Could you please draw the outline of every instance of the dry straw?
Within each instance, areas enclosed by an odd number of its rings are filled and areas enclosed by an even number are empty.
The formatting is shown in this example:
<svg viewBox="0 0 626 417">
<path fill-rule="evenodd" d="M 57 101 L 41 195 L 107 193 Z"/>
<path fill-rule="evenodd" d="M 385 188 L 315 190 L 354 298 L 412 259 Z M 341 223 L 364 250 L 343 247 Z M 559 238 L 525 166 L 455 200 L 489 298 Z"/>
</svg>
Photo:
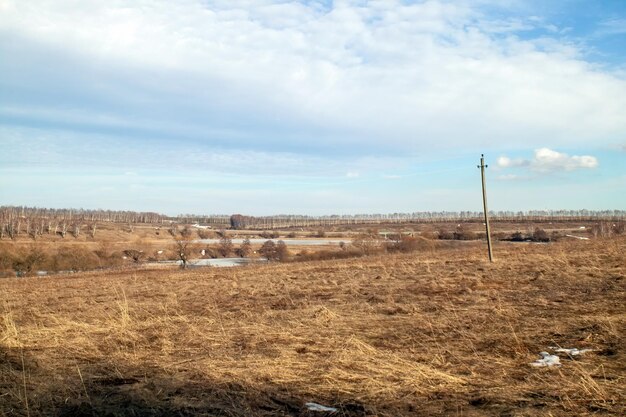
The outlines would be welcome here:
<svg viewBox="0 0 626 417">
<path fill-rule="evenodd" d="M 262 416 L 309 415 L 304 403 L 313 402 L 336 408 L 339 416 L 487 415 L 551 416 L 624 415 L 626 361 L 624 348 L 626 278 L 625 239 L 548 244 L 496 244 L 497 264 L 486 263 L 480 245 L 444 246 L 410 254 L 384 255 L 356 259 L 256 266 L 236 270 L 151 271 L 86 273 L 69 276 L 0 280 L 2 307 L 0 319 L 0 415 L 195 415 Z M 527 365 L 549 346 L 589 348 L 594 350 L 574 359 L 561 357 L 561 369 L 534 368 Z"/>
</svg>

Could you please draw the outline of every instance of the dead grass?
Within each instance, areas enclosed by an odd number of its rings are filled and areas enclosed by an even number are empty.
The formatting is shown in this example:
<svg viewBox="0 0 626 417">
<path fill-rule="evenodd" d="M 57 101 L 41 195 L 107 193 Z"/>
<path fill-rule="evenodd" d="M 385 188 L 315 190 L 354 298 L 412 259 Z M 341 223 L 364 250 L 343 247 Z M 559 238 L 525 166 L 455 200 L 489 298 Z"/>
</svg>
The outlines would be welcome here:
<svg viewBox="0 0 626 417">
<path fill-rule="evenodd" d="M 0 280 L 0 415 L 113 415 L 308 416 L 303 403 L 311 401 L 339 408 L 338 416 L 495 415 L 522 416 L 625 415 L 625 362 L 623 340 L 626 323 L 626 260 L 623 256 L 626 240 L 545 244 L 496 244 L 496 264 L 485 263 L 483 247 L 474 243 L 410 254 L 330 261 L 191 271 L 146 271 L 77 274 L 73 276 Z M 528 366 L 548 345 L 595 349 L 577 360 L 563 358 L 560 369 L 539 369 Z"/>
</svg>

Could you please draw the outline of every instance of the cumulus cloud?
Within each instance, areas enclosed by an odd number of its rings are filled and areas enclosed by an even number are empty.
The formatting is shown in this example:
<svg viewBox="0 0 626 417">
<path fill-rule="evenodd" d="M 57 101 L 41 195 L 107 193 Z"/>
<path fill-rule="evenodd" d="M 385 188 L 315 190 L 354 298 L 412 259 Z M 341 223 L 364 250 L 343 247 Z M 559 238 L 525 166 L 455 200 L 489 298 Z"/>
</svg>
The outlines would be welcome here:
<svg viewBox="0 0 626 417">
<path fill-rule="evenodd" d="M 414 3 L 397 0 L 373 2 L 336 1 L 331 4 L 316 2 L 185 0 L 126 3 L 28 0 L 1 0 L 0 5 L 0 55 L 12 58 L 0 62 L 0 89 L 6 92 L 0 100 L 0 116 L 19 124 L 46 124 L 84 132 L 103 129 L 151 137 L 157 135 L 263 151 L 281 148 L 296 152 L 318 151 L 399 152 L 494 145 L 504 136 L 511 146 L 558 146 L 587 143 L 600 137 L 613 137 L 626 133 L 626 82 L 622 77 L 585 61 L 581 46 L 559 37 L 558 30 L 537 19 L 488 14 L 499 2 L 431 1 Z"/>
<path fill-rule="evenodd" d="M 525 159 L 521 158 L 515 159 L 511 159 L 505 156 L 501 156 L 497 161 L 498 167 L 504 168 L 527 167 L 532 171 L 538 173 L 545 173 L 561 171 L 573 171 L 579 169 L 595 169 L 598 165 L 598 161 L 596 157 L 588 155 L 584 155 L 580 156 L 576 155 L 571 156 L 565 153 L 560 152 L 544 147 L 535 150 L 533 159 Z M 514 174 L 505 174 L 500 179 L 514 179 L 519 178 Z"/>
<path fill-rule="evenodd" d="M 522 158 L 512 159 L 508 157 L 504 156 L 500 156 L 497 160 L 497 166 L 500 168 L 507 168 L 514 167 L 527 166 L 529 163 L 529 161 Z"/>
<path fill-rule="evenodd" d="M 541 148 L 536 150 L 531 165 L 532 169 L 539 172 L 548 172 L 561 170 L 570 171 L 578 169 L 590 169 L 598 167 L 598 162 L 597 158 L 589 155 L 577 156 L 576 155 L 572 156 L 546 148 Z"/>
</svg>

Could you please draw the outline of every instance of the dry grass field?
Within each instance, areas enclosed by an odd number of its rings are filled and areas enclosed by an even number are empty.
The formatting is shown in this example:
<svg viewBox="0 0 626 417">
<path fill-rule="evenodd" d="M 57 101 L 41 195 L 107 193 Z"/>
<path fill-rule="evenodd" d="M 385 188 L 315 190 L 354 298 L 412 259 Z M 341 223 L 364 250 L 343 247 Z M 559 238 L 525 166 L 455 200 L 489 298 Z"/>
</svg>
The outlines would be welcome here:
<svg viewBox="0 0 626 417">
<path fill-rule="evenodd" d="M 626 240 L 621 239 L 563 242 L 551 244 L 496 244 L 494 265 L 484 261 L 484 247 L 477 242 L 402 255 L 385 255 L 337 261 L 308 262 L 225 269 L 97 272 L 42 278 L 0 279 L 0 416 L 203 416 L 325 416 L 331 413 L 307 411 L 304 404 L 310 401 L 337 408 L 336 416 L 573 416 L 626 414 L 626 358 L 624 340 L 626 318 Z M 561 368 L 535 368 L 528 365 L 550 346 L 589 348 L 594 350 L 574 359 L 561 355 Z"/>
</svg>

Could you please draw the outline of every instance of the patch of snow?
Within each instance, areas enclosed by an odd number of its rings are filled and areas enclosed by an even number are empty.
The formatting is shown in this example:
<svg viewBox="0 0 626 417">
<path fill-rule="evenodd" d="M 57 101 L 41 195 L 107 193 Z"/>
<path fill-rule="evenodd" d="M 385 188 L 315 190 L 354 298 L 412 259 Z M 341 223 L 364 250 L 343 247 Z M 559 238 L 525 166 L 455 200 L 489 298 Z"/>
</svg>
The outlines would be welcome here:
<svg viewBox="0 0 626 417">
<path fill-rule="evenodd" d="M 540 352 L 539 354 L 542 358 L 535 361 L 530 364 L 531 366 L 538 367 L 544 367 L 561 366 L 560 359 L 557 355 L 552 355 L 547 352 Z"/>
<path fill-rule="evenodd" d="M 568 237 L 575 238 L 581 240 L 589 240 L 589 238 L 585 237 L 578 236 L 566 234 L 565 236 Z"/>
<path fill-rule="evenodd" d="M 578 356 L 590 351 L 594 350 L 593 349 L 589 349 L 567 348 L 563 348 L 551 346 L 548 348 L 558 353 L 566 353 L 567 355 L 574 356 Z"/>
<path fill-rule="evenodd" d="M 312 402 L 307 402 L 305 405 L 309 411 L 313 411 L 326 412 L 334 413 L 338 411 L 338 409 L 333 407 L 329 407 L 319 404 Z"/>
</svg>

